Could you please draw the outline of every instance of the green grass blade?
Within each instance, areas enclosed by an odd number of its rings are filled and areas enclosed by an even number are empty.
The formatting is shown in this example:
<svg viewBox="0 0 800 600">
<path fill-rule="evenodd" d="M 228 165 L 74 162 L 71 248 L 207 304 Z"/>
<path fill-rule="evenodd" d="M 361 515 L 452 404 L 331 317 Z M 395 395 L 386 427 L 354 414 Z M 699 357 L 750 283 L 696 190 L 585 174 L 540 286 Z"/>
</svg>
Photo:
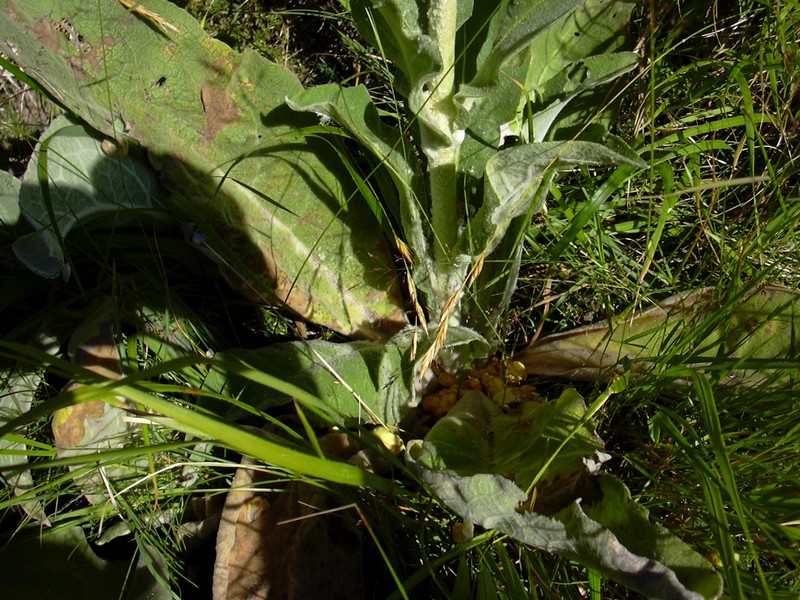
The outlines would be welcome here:
<svg viewBox="0 0 800 600">
<path fill-rule="evenodd" d="M 709 382 L 704 376 L 694 372 L 692 377 L 694 388 L 697 394 L 701 410 L 701 415 L 710 440 L 714 455 L 716 466 L 720 473 L 722 486 L 726 493 L 742 529 L 762 586 L 763 598 L 772 599 L 771 590 L 765 578 L 760 562 L 758 554 L 754 548 L 748 522 L 748 512 L 744 506 L 739 493 L 739 485 L 734 474 L 731 464 L 730 455 L 725 440 L 713 391 Z M 737 574 L 731 587 L 731 593 L 738 592 L 742 593 Z M 715 496 L 714 500 L 715 504 L 721 500 Z M 734 558 L 728 556 L 728 561 Z"/>
<path fill-rule="evenodd" d="M 231 449 L 251 456 L 268 464 L 291 471 L 337 483 L 367 487 L 388 493 L 392 487 L 391 482 L 350 464 L 324 459 L 289 448 L 263 438 L 255 434 L 217 418 L 201 414 L 197 411 L 180 406 L 172 402 L 156 397 L 137 387 L 120 382 L 112 387 L 115 392 L 144 407 L 163 415 L 166 419 L 156 417 L 152 420 L 169 426 L 180 431 L 200 436 L 205 439 L 214 440 Z"/>
<path fill-rule="evenodd" d="M 605 202 L 622 187 L 625 181 L 635 172 L 636 168 L 630 165 L 624 165 L 617 168 L 613 173 L 593 196 L 589 202 L 572 220 L 568 229 L 550 252 L 550 256 L 553 261 L 557 260 L 568 246 L 575 241 L 579 233 Z"/>
</svg>

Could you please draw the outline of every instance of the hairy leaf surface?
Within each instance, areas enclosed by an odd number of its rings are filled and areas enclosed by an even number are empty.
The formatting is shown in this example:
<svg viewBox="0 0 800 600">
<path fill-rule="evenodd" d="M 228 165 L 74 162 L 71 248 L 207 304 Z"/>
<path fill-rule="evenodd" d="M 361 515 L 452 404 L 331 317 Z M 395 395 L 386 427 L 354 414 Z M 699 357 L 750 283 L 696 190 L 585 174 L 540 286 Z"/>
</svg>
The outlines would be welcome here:
<svg viewBox="0 0 800 600">
<path fill-rule="evenodd" d="M 143 157 L 135 157 L 130 153 L 120 157 L 110 157 L 103 150 L 101 140 L 88 129 L 63 116 L 53 121 L 41 137 L 23 178 L 19 194 L 19 210 L 36 232 L 17 239 L 13 246 L 16 256 L 33 271 L 40 275 L 51 278 L 63 275 L 66 279 L 70 274 L 70 267 L 62 241 L 77 224 L 86 224 L 101 217 L 108 217 L 110 225 L 117 226 L 139 222 L 136 216 L 145 211 L 163 211 L 167 196 L 155 173 Z"/>
<path fill-rule="evenodd" d="M 621 148 L 615 149 L 591 142 L 571 141 L 524 145 L 500 151 L 489 160 L 486 166 L 486 179 L 483 204 L 475 216 L 471 225 L 469 242 L 474 251 L 491 252 L 497 245 L 513 219 L 528 212 L 531 203 L 544 179 L 546 170 L 566 167 L 578 164 L 625 164 L 644 165 L 633 151 Z"/>
<path fill-rule="evenodd" d="M 602 443 L 585 417 L 586 407 L 575 390 L 568 390 L 555 402 L 523 406 L 517 413 L 503 412 L 482 393 L 467 392 L 450 413 L 433 427 L 425 439 L 410 442 L 406 459 L 436 496 L 458 514 L 487 529 L 495 529 L 531 546 L 578 561 L 651 598 L 695 600 L 720 597 L 722 585 L 720 576 L 705 559 L 660 526 L 650 522 L 647 510 L 633 502 L 627 487 L 611 475 L 596 473 L 604 457 L 599 453 Z M 531 497 L 524 491 L 538 475 Z"/>
<path fill-rule="evenodd" d="M 5 0 L 0 3 L 0 47 L 42 85 L 92 127 L 121 142 L 130 137 L 147 149 L 165 184 L 174 193 L 170 208 L 200 227 L 210 249 L 232 279 L 240 281 L 242 289 L 255 297 L 284 303 L 304 317 L 349 335 L 384 339 L 405 324 L 397 282 L 391 273 L 392 262 L 378 228 L 365 226 L 374 220 L 366 206 L 357 197 L 337 156 L 323 142 L 300 138 L 291 131 L 311 122 L 281 107 L 285 97 L 303 90 L 294 74 L 249 50 L 239 54 L 208 36 L 188 14 L 165 0 L 154 0 L 147 5 L 178 30 L 162 29 L 127 10 L 116 0 L 94 2 L 38 0 L 22 3 Z"/>
<path fill-rule="evenodd" d="M 434 336 L 425 337 L 408 327 L 385 343 L 362 341 L 335 343 L 318 340 L 281 343 L 255 350 L 238 349 L 225 352 L 220 365 L 214 367 L 207 389 L 236 397 L 245 405 L 263 410 L 291 401 L 290 396 L 269 389 L 258 382 L 258 378 L 246 374 L 237 366 L 230 368 L 231 362 L 277 377 L 325 401 L 325 415 L 339 423 L 380 423 L 391 427 L 397 424 L 420 399 L 415 388 L 418 365 L 427 349 L 434 343 Z M 461 348 L 466 355 L 485 356 L 488 346 L 483 338 L 467 328 L 455 327 L 448 330 L 447 348 Z M 228 415 L 232 420 L 241 415 L 236 411 Z"/>
</svg>

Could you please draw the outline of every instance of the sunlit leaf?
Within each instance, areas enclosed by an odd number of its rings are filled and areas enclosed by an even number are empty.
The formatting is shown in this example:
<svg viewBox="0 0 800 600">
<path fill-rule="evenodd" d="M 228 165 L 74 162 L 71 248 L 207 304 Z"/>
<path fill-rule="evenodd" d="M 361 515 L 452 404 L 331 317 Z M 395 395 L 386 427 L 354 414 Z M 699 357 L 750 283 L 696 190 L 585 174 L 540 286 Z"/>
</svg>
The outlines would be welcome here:
<svg viewBox="0 0 800 600">
<path fill-rule="evenodd" d="M 386 343 L 359 341 L 347 343 L 334 343 L 318 340 L 281 343 L 254 350 L 238 349 L 224 352 L 221 363 L 212 369 L 209 385 L 217 392 L 221 391 L 258 410 L 265 410 L 291 401 L 292 392 L 285 393 L 268 388 L 271 382 L 259 382 L 261 375 L 279 379 L 323 401 L 321 406 L 312 400 L 311 407 L 321 407 L 327 418 L 339 423 L 369 423 L 395 426 L 420 400 L 416 385 L 417 367 L 423 355 L 433 342 L 433 335 L 427 338 L 410 328 L 399 333 Z M 483 356 L 488 345 L 478 334 L 465 328 L 455 327 L 448 331 L 447 348 L 461 348 L 465 353 Z M 228 416 L 241 415 L 237 410 Z"/>
<path fill-rule="evenodd" d="M 386 56 L 398 66 L 396 84 L 403 95 L 409 94 L 412 86 L 427 79 L 433 85 L 432 76 L 442 68 L 441 57 L 433 40 L 421 25 L 427 17 L 416 0 L 388 0 L 384 2 L 375 2 L 368 0 L 351 0 L 351 7 L 355 22 L 360 32 L 374 47 L 382 49 Z"/>
<path fill-rule="evenodd" d="M 281 108 L 284 98 L 303 90 L 298 80 L 287 68 L 270 62 L 251 50 L 238 54 L 208 36 L 194 19 L 166 0 L 150 1 L 147 6 L 178 30 L 168 32 L 132 16 L 117 0 L 53 2 L 43 1 L 22 4 L 0 3 L 6 17 L 0 20 L 0 38 L 4 51 L 41 84 L 93 128 L 114 139 L 130 139 L 145 147 L 163 182 L 173 192 L 169 208 L 197 226 L 203 235 L 203 244 L 244 292 L 263 300 L 284 303 L 304 317 L 346 334 L 383 340 L 405 325 L 398 284 L 392 272 L 392 262 L 379 228 L 364 226 L 375 219 L 355 194 L 336 155 L 322 142 L 289 135 L 295 128 L 313 124 L 313 120 Z"/>
</svg>

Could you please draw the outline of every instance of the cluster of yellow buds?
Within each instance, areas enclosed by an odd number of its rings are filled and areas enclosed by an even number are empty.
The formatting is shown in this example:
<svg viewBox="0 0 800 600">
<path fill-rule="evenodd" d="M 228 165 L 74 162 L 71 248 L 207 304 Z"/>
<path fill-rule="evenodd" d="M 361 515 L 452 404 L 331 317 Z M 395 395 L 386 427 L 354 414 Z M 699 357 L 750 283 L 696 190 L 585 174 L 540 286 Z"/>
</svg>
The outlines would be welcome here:
<svg viewBox="0 0 800 600">
<path fill-rule="evenodd" d="M 461 392 L 465 390 L 475 390 L 483 392 L 501 406 L 516 404 L 536 398 L 535 387 L 523 383 L 527 375 L 525 366 L 517 361 L 504 361 L 498 358 L 491 358 L 479 366 L 474 364 L 460 382 L 451 374 L 441 370 L 435 363 L 432 368 L 437 379 L 438 389 L 423 397 L 421 404 L 422 410 L 436 417 L 443 417 L 456 402 Z"/>
</svg>

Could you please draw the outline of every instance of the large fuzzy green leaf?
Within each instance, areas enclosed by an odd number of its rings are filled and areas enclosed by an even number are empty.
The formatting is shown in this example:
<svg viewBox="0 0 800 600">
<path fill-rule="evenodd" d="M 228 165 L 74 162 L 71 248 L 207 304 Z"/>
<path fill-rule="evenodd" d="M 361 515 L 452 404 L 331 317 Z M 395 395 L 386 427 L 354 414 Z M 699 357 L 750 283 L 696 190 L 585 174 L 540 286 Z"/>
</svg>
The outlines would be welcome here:
<svg viewBox="0 0 800 600">
<path fill-rule="evenodd" d="M 581 126 L 598 123 L 598 111 L 609 99 L 601 96 L 590 103 L 592 111 L 589 115 L 582 110 L 563 110 L 569 102 L 632 68 L 637 56 L 625 52 L 615 57 L 613 53 L 623 48 L 627 40 L 625 33 L 633 4 L 613 0 L 590 0 L 564 14 L 537 33 L 523 50 L 505 60 L 501 75 L 491 85 L 476 89 L 467 85 L 457 97 L 465 106 L 471 104 L 465 141 L 461 149 L 460 168 L 474 177 L 481 176 L 486 162 L 502 144 L 505 136 L 518 135 L 527 140 L 527 104 L 530 100 L 534 116 L 533 126 L 537 133 L 531 140 L 543 141 L 547 132 L 564 124 L 574 125 L 577 118 Z M 481 6 L 482 14 L 476 9 L 475 22 L 466 23 L 464 39 L 474 40 L 465 50 L 464 80 L 469 81 L 488 53 L 500 22 L 500 15 L 495 17 L 487 29 L 480 26 L 493 13 L 488 3 Z M 569 89 L 558 86 L 568 82 Z"/>
<path fill-rule="evenodd" d="M 475 182 L 471 205 L 478 207 L 458 250 L 475 256 L 484 251 L 488 253 L 484 267 L 462 312 L 465 324 L 489 336 L 515 288 L 523 233 L 531 215 L 542 208 L 555 169 L 582 164 L 632 164 L 645 166 L 635 154 L 598 123 L 598 112 L 608 100 L 600 96 L 606 85 L 634 67 L 637 57 L 632 53 L 615 52 L 625 43 L 624 29 L 631 12 L 631 4 L 611 0 L 592 0 L 582 3 L 552 5 L 546 2 L 503 4 L 497 12 L 490 2 L 475 8 L 472 21 L 466 23 L 464 38 L 471 42 L 464 50 L 462 80 L 471 82 L 461 87 L 455 98 L 466 118 L 466 136 L 460 149 L 458 170 Z M 574 125 L 578 128 L 571 132 L 563 149 L 548 156 L 553 147 L 538 146 L 563 124 Z M 574 103 L 596 95 L 597 99 L 588 115 Z M 609 147 L 573 145 L 577 138 L 593 139 Z M 490 77 L 492 55 L 502 58 L 502 69 Z M 529 142 L 524 149 L 503 147 L 517 138 Z M 483 189 L 482 204 L 477 198 Z"/>
<path fill-rule="evenodd" d="M 391 127 L 383 123 L 366 87 L 360 85 L 355 87 L 345 87 L 335 84 L 328 84 L 307 89 L 287 99 L 287 103 L 293 110 L 311 112 L 335 121 L 349 132 L 367 150 L 377 159 L 388 168 L 400 191 L 413 194 L 415 183 L 415 178 L 419 177 L 414 165 L 413 158 L 408 155 L 410 151 L 399 129 Z"/>
<path fill-rule="evenodd" d="M 466 135 L 460 151 L 459 169 L 473 177 L 481 177 L 486 163 L 502 145 L 507 125 L 518 120 L 525 96 L 520 87 L 524 85 L 531 64 L 540 61 L 526 46 L 546 32 L 562 17 L 574 9 L 581 2 L 536 2 L 508 3 L 492 2 L 481 3 L 475 10 L 472 19 L 465 24 L 459 37 L 466 45 L 459 49 L 464 58 L 458 68 L 462 81 L 468 82 L 460 87 L 454 99 L 460 111 L 460 120 L 466 129 Z M 518 133 L 515 127 L 508 133 Z"/>
<path fill-rule="evenodd" d="M 369 211 L 357 198 L 337 155 L 323 141 L 298 138 L 294 129 L 314 122 L 282 108 L 284 98 L 303 90 L 293 73 L 248 50 L 238 55 L 225 45 L 208 37 L 195 20 L 166 0 L 153 0 L 146 5 L 178 31 L 166 30 L 125 9 L 117 0 L 92 2 L 41 0 L 23 3 L 0 1 L 0 48 L 88 125 L 115 139 L 131 138 L 145 147 L 168 188 L 174 192 L 171 208 L 199 226 L 204 243 L 247 292 L 267 300 L 283 302 L 302 316 L 347 334 L 384 339 L 405 324 L 397 281 L 390 274 L 392 264 L 379 228 L 365 226 L 374 220 Z"/>
<path fill-rule="evenodd" d="M 503 412 L 483 394 L 467 392 L 450 413 L 433 427 L 425 439 L 409 442 L 407 460 L 434 494 L 458 514 L 487 529 L 495 529 L 533 547 L 574 559 L 651 598 L 689 600 L 720 597 L 722 587 L 721 578 L 706 560 L 659 525 L 650 523 L 647 510 L 633 502 L 627 488 L 613 476 L 596 473 L 604 457 L 597 453 L 602 445 L 585 416 L 586 408 L 576 391 L 568 389 L 556 402 L 525 405 L 516 413 Z M 531 497 L 525 491 L 538 478 Z"/>
<path fill-rule="evenodd" d="M 387 343 L 361 341 L 339 344 L 318 340 L 282 343 L 255 350 L 233 350 L 223 353 L 223 363 L 212 372 L 212 381 L 225 392 L 247 405 L 262 410 L 290 401 L 290 397 L 267 388 L 255 381 L 237 374 L 236 369 L 227 369 L 225 363 L 231 361 L 282 379 L 325 401 L 328 417 L 340 423 L 364 422 L 396 424 L 414 402 L 413 387 L 413 365 L 408 356 L 411 340 L 410 335 L 400 334 Z M 222 385 L 216 383 L 218 375 L 222 377 Z M 235 413 L 229 413 L 229 418 L 235 418 Z"/>
<path fill-rule="evenodd" d="M 237 349 L 222 353 L 222 362 L 213 369 L 206 388 L 217 393 L 224 393 L 255 409 L 264 410 L 288 402 L 291 397 L 262 385 L 252 373 L 263 373 L 280 379 L 324 401 L 325 416 L 338 423 L 351 424 L 355 422 L 380 423 L 391 427 L 397 424 L 420 399 L 415 388 L 418 365 L 427 348 L 434 342 L 434 336 L 423 337 L 422 332 L 407 328 L 385 343 L 362 341 L 338 344 L 319 340 L 276 344 L 262 349 L 250 350 Z M 454 327 L 448 330 L 447 348 L 463 348 L 465 354 L 485 356 L 489 345 L 470 329 Z M 228 418 L 234 419 L 237 413 L 229 412 Z M 242 366 L 247 367 L 248 373 L 243 374 Z"/>
<path fill-rule="evenodd" d="M 635 372 L 645 372 L 675 364 L 716 371 L 722 375 L 719 380 L 722 385 L 753 385 L 770 382 L 782 372 L 796 372 L 800 346 L 800 292 L 768 284 L 742 297 L 725 302 L 715 298 L 715 291 L 709 288 L 671 297 L 656 307 L 630 317 L 620 317 L 612 322 L 592 325 L 546 337 L 531 348 L 515 356 L 524 363 L 530 374 L 558 376 L 579 380 L 595 380 L 605 378 L 628 365 Z"/>
<path fill-rule="evenodd" d="M 633 52 L 619 52 L 588 57 L 570 64 L 550 79 L 540 89 L 543 100 L 539 103 L 545 107 L 531 117 L 534 143 L 544 141 L 552 130 L 553 125 L 562 114 L 568 104 L 580 94 L 614 80 L 635 67 L 639 57 Z"/>
<path fill-rule="evenodd" d="M 616 0 L 587 0 L 574 11 L 564 16 L 543 34 L 532 42 L 530 49 L 536 60 L 531 61 L 525 82 L 527 89 L 542 90 L 546 83 L 571 64 L 593 55 L 616 52 L 626 46 L 628 38 L 628 25 L 635 3 Z"/>
<path fill-rule="evenodd" d="M 628 25 L 635 4 L 617 0 L 587 0 L 582 6 L 562 18 L 532 43 L 529 50 L 532 57 L 524 82 L 525 88 L 532 91 L 535 139 L 568 139 L 577 135 L 587 140 L 587 131 L 607 131 L 616 106 L 606 84 L 614 78 L 613 72 L 622 73 L 634 67 L 637 59 L 636 54 L 618 51 L 633 47 Z M 570 110 L 563 109 L 570 102 Z"/>
<path fill-rule="evenodd" d="M 472 253 L 491 252 L 500 242 L 512 220 L 529 211 L 531 202 L 535 198 L 548 170 L 567 167 L 580 164 L 629 164 L 645 166 L 637 155 L 622 145 L 613 148 L 590 142 L 570 141 L 522 145 L 498 152 L 487 162 L 483 204 L 472 220 L 468 238 L 463 243 L 470 246 Z"/>
<path fill-rule="evenodd" d="M 33 271 L 45 277 L 70 276 L 70 266 L 63 247 L 63 240 L 72 228 L 103 216 L 110 217 L 116 226 L 124 224 L 144 211 L 163 210 L 167 194 L 159 182 L 156 174 L 143 157 L 134 157 L 131 153 L 121 157 L 110 157 L 103 151 L 101 140 L 89 130 L 66 117 L 58 117 L 43 133 L 23 178 L 19 194 L 19 206 L 22 214 L 36 232 L 16 239 L 13 246 L 16 256 Z"/>
<path fill-rule="evenodd" d="M 524 2 L 503 2 L 497 14 L 493 19 L 497 22 L 496 33 L 488 53 L 480 62 L 477 73 L 470 83 L 468 95 L 492 85 L 499 77 L 503 63 L 516 53 L 527 46 L 538 36 L 560 18 L 574 10 L 584 0 L 531 0 Z"/>
<path fill-rule="evenodd" d="M 469 475 L 477 473 L 495 473 L 502 474 L 514 481 L 520 489 L 526 489 L 546 466 L 546 471 L 537 484 L 535 503 L 537 512 L 552 513 L 561 508 L 553 497 L 564 482 L 583 470 L 583 460 L 590 458 L 603 447 L 603 443 L 590 426 L 579 423 L 586 410 L 582 398 L 573 390 L 567 390 L 555 403 L 527 403 L 517 413 L 506 413 L 482 392 L 467 391 L 445 417 L 436 423 L 413 458 L 429 468 L 448 470 L 460 475 Z M 577 430 L 568 446 L 553 456 L 562 440 L 568 437 L 573 429 Z"/>
<path fill-rule="evenodd" d="M 404 95 L 408 95 L 413 87 L 424 81 L 431 81 L 431 86 L 436 84 L 431 78 L 442 69 L 441 57 L 435 43 L 427 30 L 427 16 L 424 11 L 420 11 L 420 3 L 415 0 L 389 0 L 378 2 L 371 0 L 352 0 L 351 8 L 355 22 L 361 34 L 376 48 L 381 48 L 386 57 L 396 65 L 398 70 L 395 81 L 399 91 Z"/>
<path fill-rule="evenodd" d="M 484 251 L 489 257 L 486 267 L 477 280 L 472 301 L 464 306 L 465 323 L 488 337 L 516 287 L 522 236 L 532 214 L 542 209 L 548 189 L 548 185 L 557 170 L 577 165 L 629 164 L 639 166 L 646 166 L 626 145 L 609 136 L 605 146 L 593 142 L 577 141 L 535 143 L 518 146 L 495 153 L 486 165 L 483 203 L 471 221 L 469 230 L 462 240 L 462 252 L 475 256 Z"/>
<path fill-rule="evenodd" d="M 426 235 L 425 221 L 428 217 L 422 214 L 426 207 L 420 203 L 424 198 L 424 189 L 416 156 L 399 130 L 382 123 L 378 111 L 364 86 L 348 88 L 333 84 L 308 89 L 288 99 L 287 103 L 295 110 L 315 113 L 335 121 L 351 135 L 387 169 L 392 179 L 400 201 L 399 211 L 404 234 L 415 261 L 428 271 L 432 268 L 430 242 Z"/>
</svg>

